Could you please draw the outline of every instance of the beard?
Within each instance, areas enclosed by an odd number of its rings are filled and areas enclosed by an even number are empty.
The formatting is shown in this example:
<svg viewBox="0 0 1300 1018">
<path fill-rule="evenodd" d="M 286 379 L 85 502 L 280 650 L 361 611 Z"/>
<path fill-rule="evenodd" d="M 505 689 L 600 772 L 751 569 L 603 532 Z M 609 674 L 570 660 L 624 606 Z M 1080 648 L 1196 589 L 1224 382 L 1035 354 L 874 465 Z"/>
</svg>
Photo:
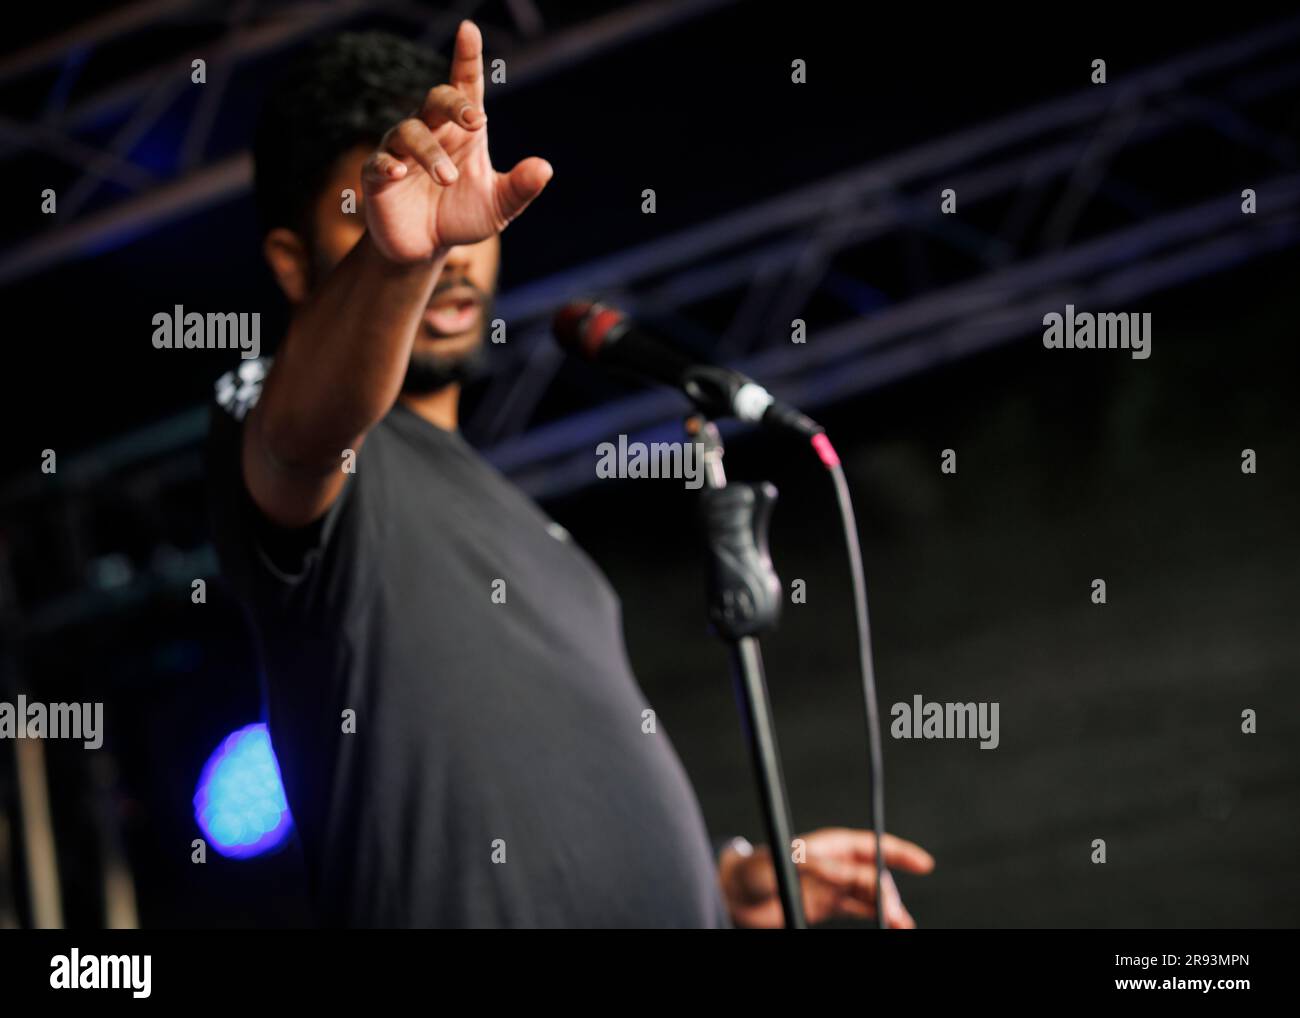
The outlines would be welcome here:
<svg viewBox="0 0 1300 1018">
<path fill-rule="evenodd" d="M 474 380 L 482 375 L 486 365 L 486 353 L 485 344 L 481 339 L 473 348 L 465 352 L 452 355 L 431 351 L 413 350 L 410 358 L 402 385 L 402 392 L 411 395 L 426 395 L 440 390 L 454 384 L 464 384 Z"/>
<path fill-rule="evenodd" d="M 479 333 L 478 342 L 469 350 L 453 354 L 413 348 L 401 388 L 402 393 L 410 395 L 427 395 L 457 384 L 462 385 L 480 378 L 486 373 L 487 357 L 485 335 L 494 301 L 494 294 L 477 287 L 465 275 L 455 277 L 445 276 L 439 280 L 431 299 L 451 288 L 467 288 L 477 292 L 480 300 L 480 313 L 477 328 Z M 317 281 L 326 277 L 333 267 L 318 255 L 311 262 L 310 286 L 314 289 Z M 313 243 L 311 247 L 314 252 L 319 252 L 319 246 Z M 423 337 L 425 328 L 422 322 L 419 328 Z"/>
<path fill-rule="evenodd" d="M 493 295 L 476 287 L 466 278 L 442 280 L 434 292 L 434 298 L 441 292 L 454 287 L 469 287 L 479 292 L 481 302 L 478 321 L 475 327 L 478 332 L 478 340 L 471 349 L 453 354 L 413 347 L 401 390 L 406 395 L 426 395 L 453 385 L 463 385 L 482 377 L 486 371 L 487 357 L 486 328 L 491 319 Z M 420 327 L 422 334 L 425 327 L 423 322 Z"/>
</svg>

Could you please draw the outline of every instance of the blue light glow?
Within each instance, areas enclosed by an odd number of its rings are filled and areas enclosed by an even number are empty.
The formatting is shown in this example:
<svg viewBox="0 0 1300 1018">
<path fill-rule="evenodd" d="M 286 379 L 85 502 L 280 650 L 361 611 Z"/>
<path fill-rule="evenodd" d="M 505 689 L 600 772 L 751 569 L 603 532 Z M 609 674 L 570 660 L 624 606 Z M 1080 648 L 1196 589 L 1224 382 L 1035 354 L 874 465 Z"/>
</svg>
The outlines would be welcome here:
<svg viewBox="0 0 1300 1018">
<path fill-rule="evenodd" d="M 242 859 L 262 854 L 280 845 L 292 830 L 292 820 L 283 789 L 279 768 L 265 723 L 247 725 L 228 736 L 209 758 L 200 777 L 194 798 L 196 820 L 210 844 L 223 856 Z"/>
</svg>

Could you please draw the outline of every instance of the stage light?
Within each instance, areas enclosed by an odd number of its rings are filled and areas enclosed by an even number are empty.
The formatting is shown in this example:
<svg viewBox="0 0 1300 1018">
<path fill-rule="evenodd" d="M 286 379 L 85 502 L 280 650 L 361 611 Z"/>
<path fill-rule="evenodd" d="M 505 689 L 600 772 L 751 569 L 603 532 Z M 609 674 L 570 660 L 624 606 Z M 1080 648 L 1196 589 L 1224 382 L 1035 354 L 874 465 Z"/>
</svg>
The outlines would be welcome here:
<svg viewBox="0 0 1300 1018">
<path fill-rule="evenodd" d="M 247 725 L 228 736 L 209 758 L 202 771 L 194 797 L 195 817 L 208 842 L 223 856 L 242 859 L 262 854 L 280 845 L 292 830 L 292 821 L 281 781 L 279 768 L 265 723 Z"/>
</svg>

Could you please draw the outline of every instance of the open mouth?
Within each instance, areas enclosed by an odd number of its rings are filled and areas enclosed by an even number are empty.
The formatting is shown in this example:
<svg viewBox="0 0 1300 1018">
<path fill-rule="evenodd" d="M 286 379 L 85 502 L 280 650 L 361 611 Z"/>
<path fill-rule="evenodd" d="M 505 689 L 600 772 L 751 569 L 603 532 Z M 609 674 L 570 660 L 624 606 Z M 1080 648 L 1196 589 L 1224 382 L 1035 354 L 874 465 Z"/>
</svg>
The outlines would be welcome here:
<svg viewBox="0 0 1300 1018">
<path fill-rule="evenodd" d="M 458 289 L 437 295 L 426 310 L 423 319 L 428 328 L 436 335 L 446 337 L 462 334 L 474 326 L 479 314 L 481 303 L 476 293 L 465 289 Z"/>
</svg>

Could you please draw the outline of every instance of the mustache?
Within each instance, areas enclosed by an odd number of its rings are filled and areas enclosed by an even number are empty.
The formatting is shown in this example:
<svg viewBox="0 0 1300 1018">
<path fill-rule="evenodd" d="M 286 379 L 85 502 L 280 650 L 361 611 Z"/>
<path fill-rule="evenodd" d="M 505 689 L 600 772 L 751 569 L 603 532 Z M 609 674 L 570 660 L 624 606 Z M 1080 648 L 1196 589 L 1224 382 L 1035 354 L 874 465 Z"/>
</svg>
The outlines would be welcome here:
<svg viewBox="0 0 1300 1018">
<path fill-rule="evenodd" d="M 481 305 L 486 305 L 491 298 L 491 294 L 477 286 L 466 276 L 449 277 L 440 278 L 430 298 L 430 303 L 434 303 L 442 295 L 452 290 L 467 290 L 471 292 L 475 301 Z"/>
</svg>

